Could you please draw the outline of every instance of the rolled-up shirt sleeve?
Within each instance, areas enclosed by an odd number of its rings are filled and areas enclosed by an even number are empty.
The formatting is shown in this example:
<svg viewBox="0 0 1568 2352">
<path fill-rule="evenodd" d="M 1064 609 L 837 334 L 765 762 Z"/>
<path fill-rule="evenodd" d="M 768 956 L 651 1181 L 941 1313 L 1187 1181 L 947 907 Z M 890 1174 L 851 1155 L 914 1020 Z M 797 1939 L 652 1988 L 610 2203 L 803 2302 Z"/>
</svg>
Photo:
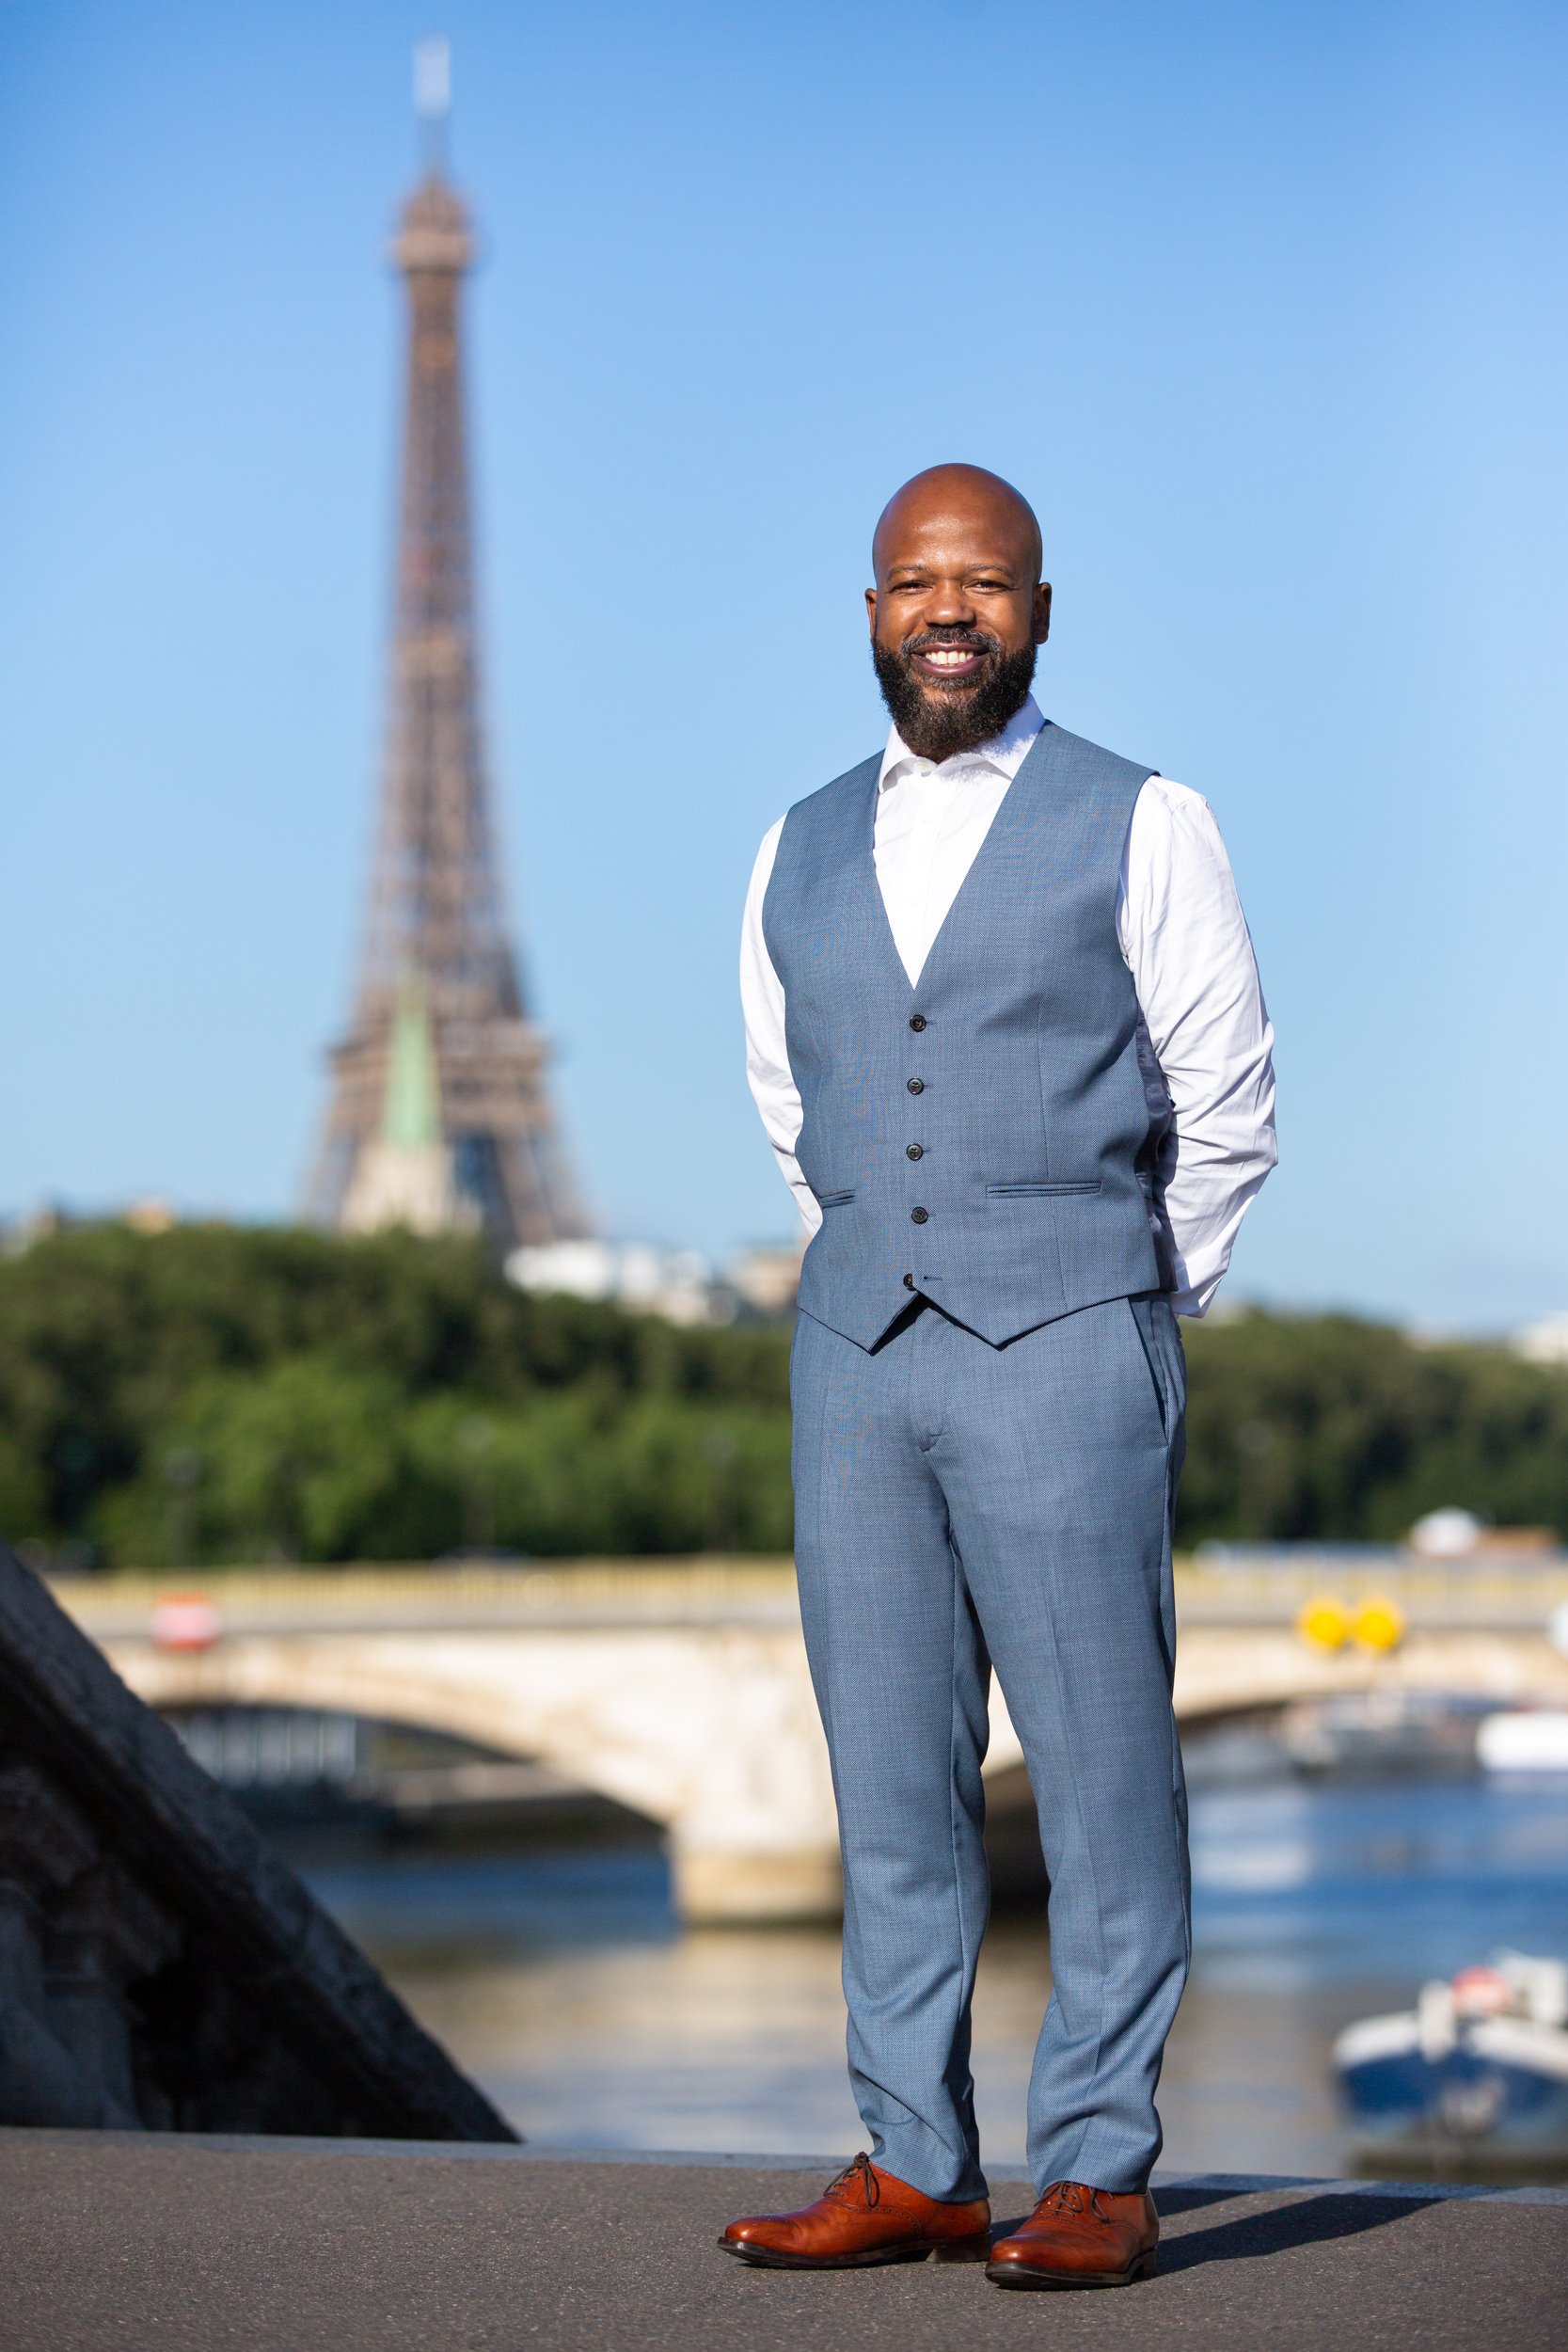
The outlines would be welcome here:
<svg viewBox="0 0 1568 2352">
<path fill-rule="evenodd" d="M 1242 1217 L 1276 1161 L 1272 1029 L 1262 994 L 1253 947 L 1217 822 L 1201 795 L 1155 776 L 1145 785 L 1135 804 L 1124 855 L 1117 925 L 1150 1043 L 1172 1105 L 1174 1144 L 1165 1151 L 1164 1201 L 1176 1260 L 1175 1311 L 1199 1317 L 1207 1311 L 1227 1268 Z"/>
<path fill-rule="evenodd" d="M 745 1027 L 748 1083 L 780 1169 L 796 1201 L 808 1235 L 815 1234 L 821 1222 L 821 1211 L 794 1156 L 802 1122 L 802 1106 L 787 1057 L 784 989 L 768 949 L 763 928 L 763 907 L 784 819 L 781 818 L 765 836 L 754 865 L 743 917 L 740 961 L 740 987 Z"/>
</svg>

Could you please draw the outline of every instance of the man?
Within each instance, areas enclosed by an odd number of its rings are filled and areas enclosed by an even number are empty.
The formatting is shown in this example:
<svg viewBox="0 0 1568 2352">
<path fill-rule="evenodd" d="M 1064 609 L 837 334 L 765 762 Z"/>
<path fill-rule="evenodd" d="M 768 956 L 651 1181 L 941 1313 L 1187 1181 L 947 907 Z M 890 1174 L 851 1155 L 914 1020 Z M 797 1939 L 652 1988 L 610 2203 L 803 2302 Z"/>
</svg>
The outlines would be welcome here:
<svg viewBox="0 0 1568 2352">
<path fill-rule="evenodd" d="M 1190 1954 L 1185 1802 L 1174 1714 L 1170 1515 L 1182 1450 L 1184 1370 L 1175 1313 L 1202 1314 L 1225 1272 L 1242 1213 L 1274 1164 L 1272 1040 L 1246 930 L 1214 818 L 1197 795 L 1043 722 L 1029 689 L 1051 613 L 1037 518 L 1015 489 L 976 467 L 943 465 L 906 484 L 878 522 L 867 603 L 875 668 L 894 723 L 886 749 L 795 806 L 763 842 L 746 910 L 742 966 L 751 1087 L 809 1230 L 793 1366 L 798 1569 L 805 1639 L 832 1763 L 845 1872 L 844 1967 L 851 2081 L 872 2144 L 812 2207 L 733 2223 L 721 2245 L 750 2263 L 808 2267 L 931 2257 L 983 2260 L 1002 2286 L 1117 2285 L 1153 2271 L 1158 2225 L 1146 2184 L 1162 2142 L 1153 2093 Z M 990 2246 L 969 2070 L 971 1994 L 989 1903 L 981 1773 L 993 1663 L 1031 1774 L 1048 1872 L 1053 1989 L 1028 2091 L 1028 2150 L 1040 2201 L 1016 2233 Z"/>
</svg>

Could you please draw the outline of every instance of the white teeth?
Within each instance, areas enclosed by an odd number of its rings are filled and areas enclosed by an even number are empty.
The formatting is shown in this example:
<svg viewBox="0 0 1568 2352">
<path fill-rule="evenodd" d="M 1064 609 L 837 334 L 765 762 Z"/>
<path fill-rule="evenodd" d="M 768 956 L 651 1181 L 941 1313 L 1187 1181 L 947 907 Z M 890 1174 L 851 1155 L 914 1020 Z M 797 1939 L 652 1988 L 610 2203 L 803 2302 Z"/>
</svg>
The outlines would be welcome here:
<svg viewBox="0 0 1568 2352">
<path fill-rule="evenodd" d="M 925 658 L 930 662 L 939 666 L 952 667 L 966 663 L 974 658 L 972 649 L 949 648 L 934 648 L 927 651 Z"/>
</svg>

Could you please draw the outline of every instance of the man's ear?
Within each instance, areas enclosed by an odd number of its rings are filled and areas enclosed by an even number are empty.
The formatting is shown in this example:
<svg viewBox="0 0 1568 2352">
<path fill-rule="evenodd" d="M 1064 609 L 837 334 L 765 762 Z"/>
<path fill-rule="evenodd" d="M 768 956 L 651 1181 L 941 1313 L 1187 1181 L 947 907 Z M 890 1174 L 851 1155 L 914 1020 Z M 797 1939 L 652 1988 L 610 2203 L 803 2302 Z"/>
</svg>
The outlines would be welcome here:
<svg viewBox="0 0 1568 2352">
<path fill-rule="evenodd" d="M 1052 588 L 1050 582 L 1040 582 L 1035 592 L 1034 617 L 1034 640 L 1037 644 L 1043 644 L 1049 637 L 1052 604 Z"/>
<path fill-rule="evenodd" d="M 877 608 L 877 591 L 873 588 L 868 588 L 864 593 L 869 632 L 875 638 Z"/>
</svg>

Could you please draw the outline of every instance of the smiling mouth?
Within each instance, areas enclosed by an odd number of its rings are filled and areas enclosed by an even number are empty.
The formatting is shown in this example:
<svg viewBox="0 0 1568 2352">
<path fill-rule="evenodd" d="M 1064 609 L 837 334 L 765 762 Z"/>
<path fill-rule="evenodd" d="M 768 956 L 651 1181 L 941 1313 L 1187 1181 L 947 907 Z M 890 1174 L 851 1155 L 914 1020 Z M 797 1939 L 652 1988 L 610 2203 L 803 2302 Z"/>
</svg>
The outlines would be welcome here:
<svg viewBox="0 0 1568 2352">
<path fill-rule="evenodd" d="M 911 658 L 917 672 L 924 677 L 945 684 L 965 682 L 974 676 L 985 665 L 989 649 L 985 645 L 939 644 L 916 649 Z"/>
</svg>

